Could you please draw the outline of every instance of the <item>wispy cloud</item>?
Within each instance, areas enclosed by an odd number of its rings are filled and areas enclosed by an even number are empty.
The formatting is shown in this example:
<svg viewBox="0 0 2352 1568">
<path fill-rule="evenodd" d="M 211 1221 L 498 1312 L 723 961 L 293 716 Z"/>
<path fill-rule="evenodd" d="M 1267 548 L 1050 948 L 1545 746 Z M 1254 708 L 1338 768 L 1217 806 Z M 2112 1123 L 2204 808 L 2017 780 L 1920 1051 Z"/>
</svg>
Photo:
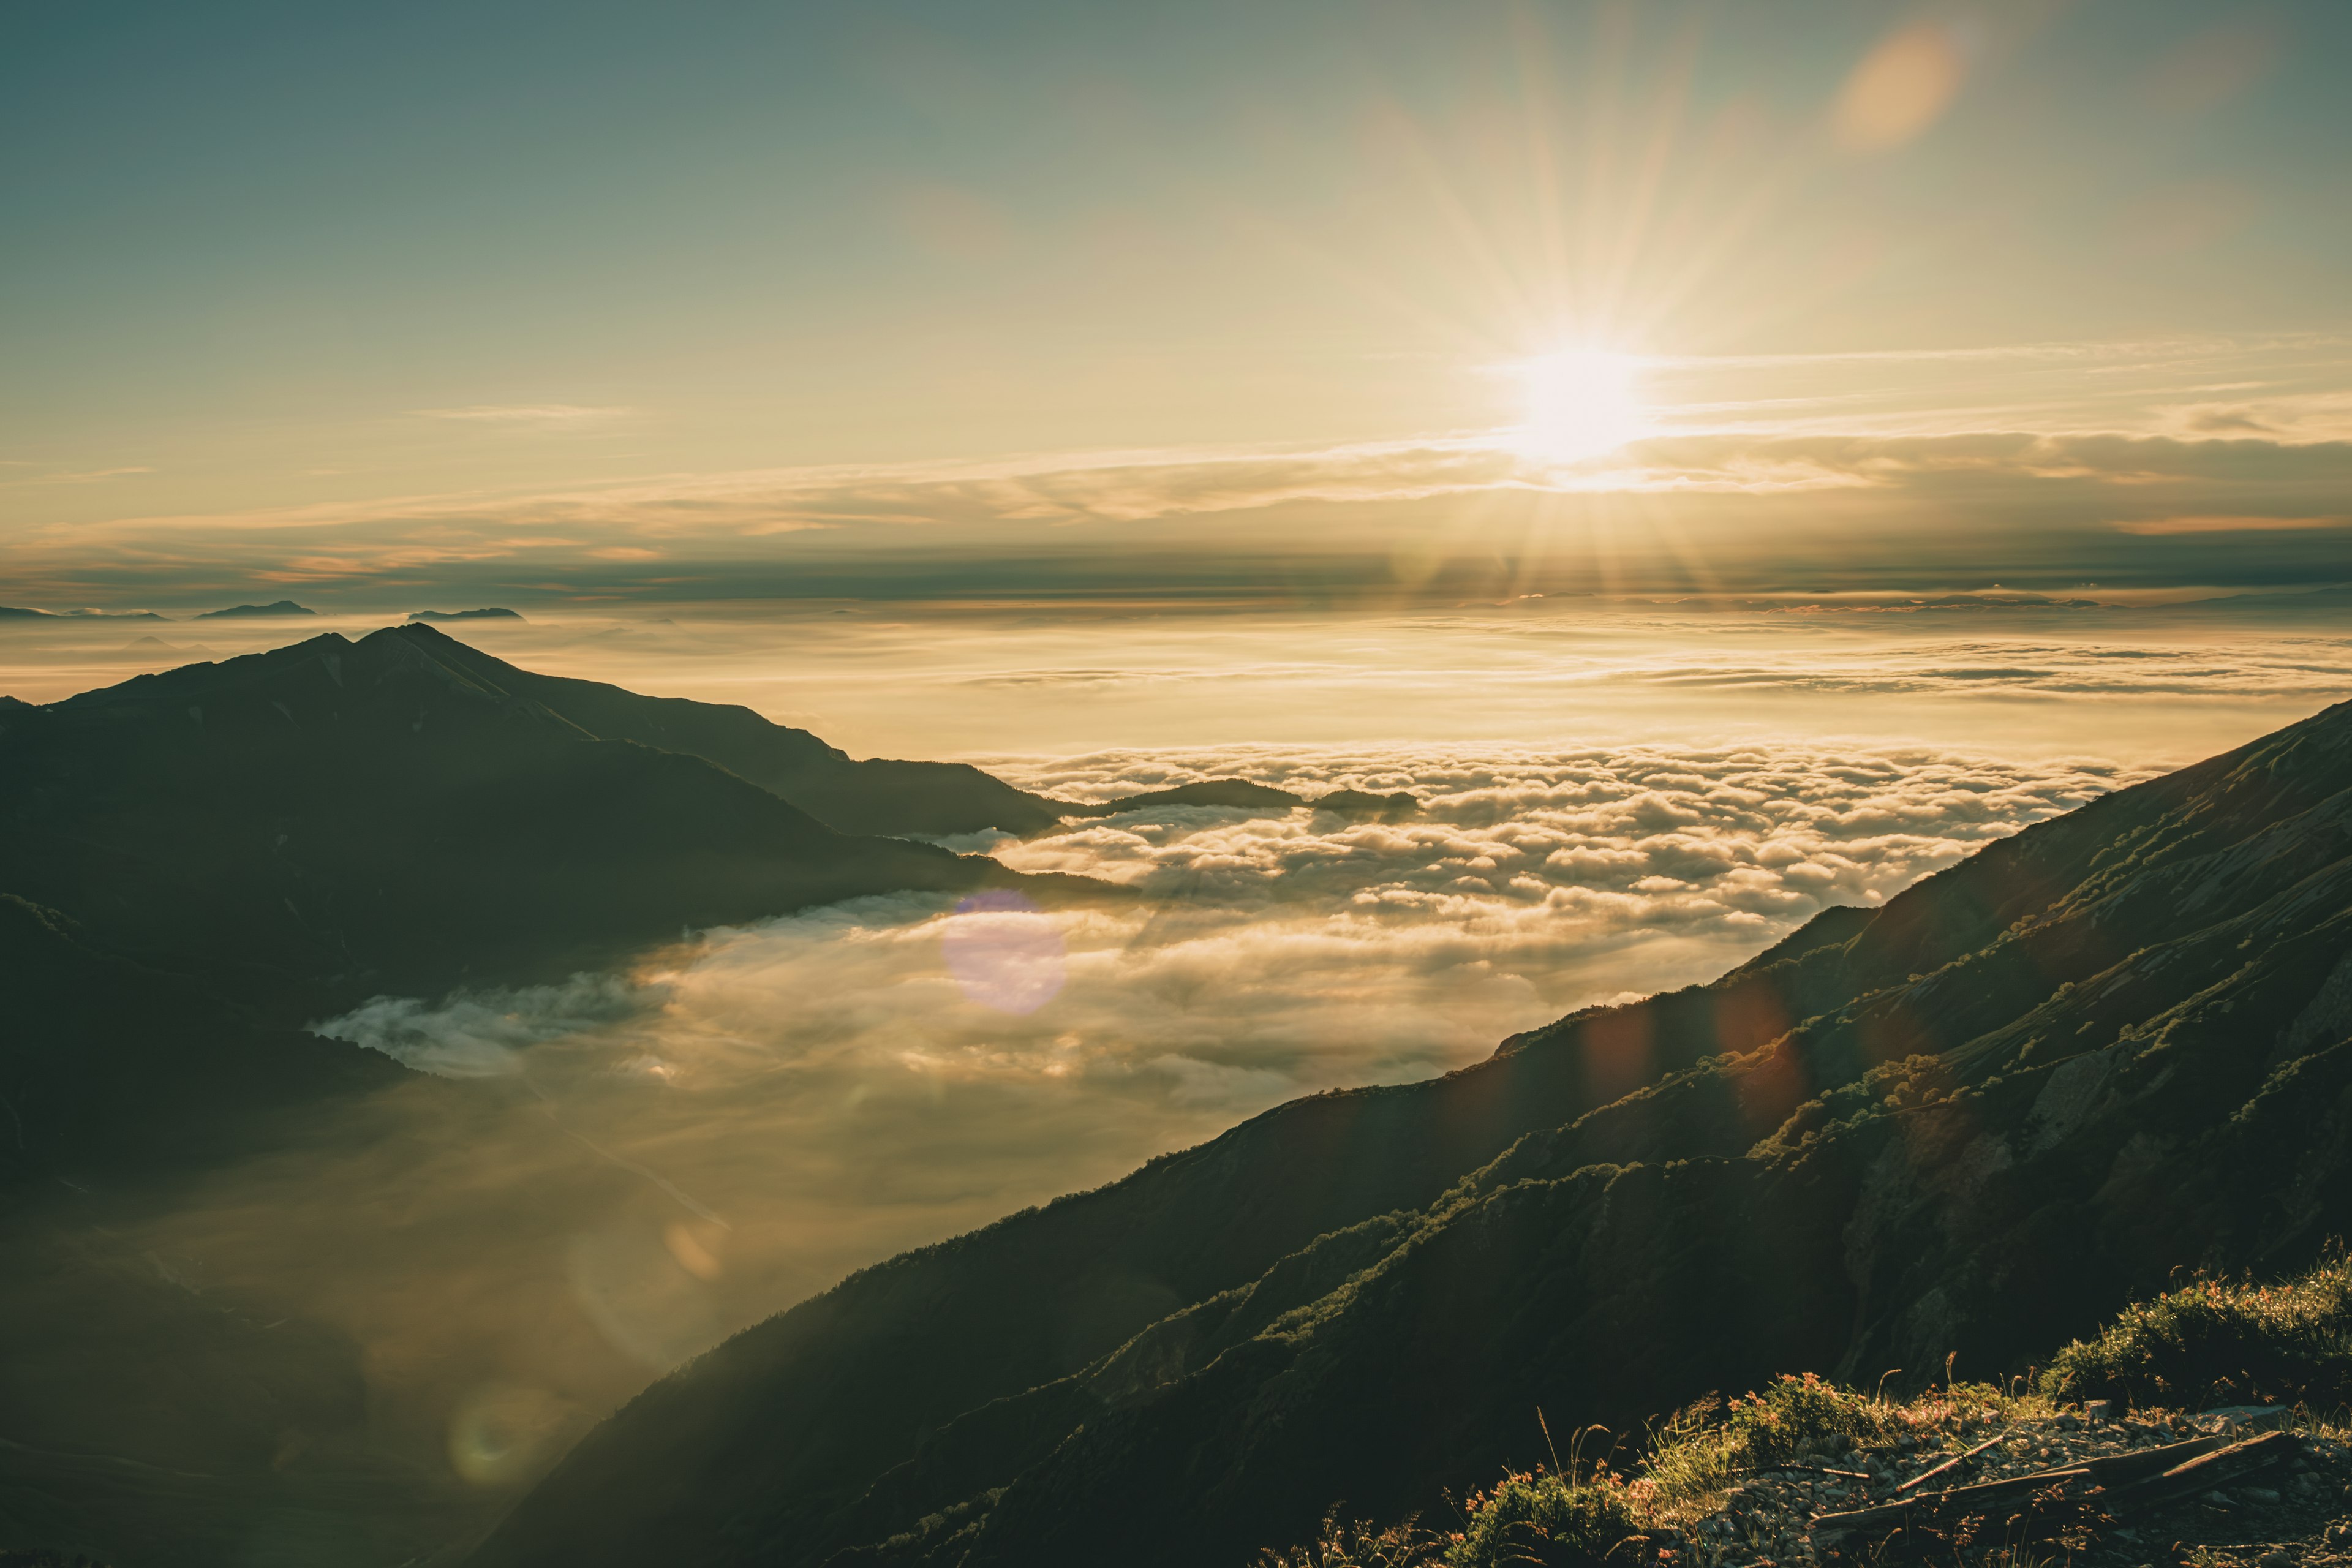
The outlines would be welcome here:
<svg viewBox="0 0 2352 1568">
<path fill-rule="evenodd" d="M 155 472 L 150 466 L 123 466 L 98 469 L 57 471 L 14 482 L 19 484 L 87 484 Z M 11 463 L 10 467 L 26 467 L 35 465 Z"/>
<path fill-rule="evenodd" d="M 2116 525 L 2120 531 L 2139 536 L 2311 531 L 2352 528 L 2352 515 L 2304 516 L 2206 515 L 2199 516 L 2179 516 L 2119 522 Z"/>
<path fill-rule="evenodd" d="M 451 586 L 572 581 L 601 594 L 677 584 L 694 573 L 747 593 L 756 578 L 811 593 L 812 569 L 908 574 L 919 550 L 990 563 L 990 592 L 1022 592 L 1022 562 L 1058 561 L 1057 592 L 1100 563 L 1157 560 L 1169 580 L 1247 581 L 1241 561 L 1294 558 L 1293 585 L 1342 556 L 1414 592 L 1454 593 L 1444 560 L 1518 563 L 1576 552 L 1610 584 L 1764 585 L 1801 550 L 1807 572 L 1862 573 L 1852 583 L 1908 588 L 1951 581 L 1948 575 L 1888 576 L 1909 562 L 1960 569 L 2000 538 L 2005 576 L 2048 560 L 2052 583 L 2160 577 L 2187 582 L 2305 577 L 2352 481 L 2352 343 L 2325 336 L 2035 344 L 1840 355 L 1662 357 L 1651 363 L 1659 434 L 1577 462 L 1531 460 L 1508 430 L 1479 429 L 1355 443 L 1033 453 L 984 460 L 649 474 L 594 484 L 410 495 L 264 510 L 72 520 L 20 528 L 0 544 L 0 566 L 58 598 L 150 597 L 193 574 L 352 586 L 426 574 Z M 415 410 L 414 416 L 494 431 L 596 431 L 642 412 L 619 406 L 512 403 Z M 2225 563 L 2212 558 L 2223 533 L 2269 541 Z M 1519 591 L 1562 588 L 1510 563 L 1495 568 Z M 18 483 L 107 479 L 128 468 Z"/>
<path fill-rule="evenodd" d="M 634 416 L 640 411 L 627 406 L 606 406 L 556 404 L 531 405 L 484 405 L 410 411 L 418 417 L 519 427 L 555 428 L 608 423 Z"/>
</svg>

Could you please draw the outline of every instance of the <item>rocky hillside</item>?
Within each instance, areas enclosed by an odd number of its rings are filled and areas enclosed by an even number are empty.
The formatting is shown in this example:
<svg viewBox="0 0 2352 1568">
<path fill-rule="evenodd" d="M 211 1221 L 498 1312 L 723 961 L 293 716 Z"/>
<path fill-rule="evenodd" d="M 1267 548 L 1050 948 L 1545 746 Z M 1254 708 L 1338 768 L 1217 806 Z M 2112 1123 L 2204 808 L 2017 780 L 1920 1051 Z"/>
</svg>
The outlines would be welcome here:
<svg viewBox="0 0 2352 1568">
<path fill-rule="evenodd" d="M 2181 1265 L 2286 1267 L 2310 1258 L 2352 1206 L 2352 707 L 2340 707 L 2224 756 L 2124 792 L 2002 842 L 1872 911 L 1832 911 L 1714 984 L 1573 1017 L 1506 1043 L 1489 1062 L 1429 1083 L 1320 1096 L 1286 1106 L 1115 1184 L 878 1267 L 745 1334 L 643 1395 L 592 1436 L 519 1508 L 477 1558 L 484 1566 L 669 1558 L 706 1563 L 1075 1564 L 1239 1563 L 1263 1543 L 1304 1540 L 1335 1502 L 1391 1517 L 1539 1458 L 1538 1405 L 1557 1430 L 1595 1420 L 1621 1426 L 1702 1394 L 1808 1366 L 1865 1378 L 1898 1365 L 2000 1371 L 2095 1322 Z"/>
</svg>

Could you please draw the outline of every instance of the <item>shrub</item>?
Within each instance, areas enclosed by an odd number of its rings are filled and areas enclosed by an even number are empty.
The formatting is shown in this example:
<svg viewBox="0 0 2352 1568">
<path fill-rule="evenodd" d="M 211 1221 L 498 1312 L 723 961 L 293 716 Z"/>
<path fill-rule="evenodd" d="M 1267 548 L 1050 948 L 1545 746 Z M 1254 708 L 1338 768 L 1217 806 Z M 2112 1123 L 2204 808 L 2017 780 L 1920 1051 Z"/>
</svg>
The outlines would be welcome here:
<svg viewBox="0 0 2352 1568">
<path fill-rule="evenodd" d="M 1467 1499 L 1465 1527 L 1451 1542 L 1442 1561 L 1450 1568 L 1503 1568 L 1507 1565 L 1533 1565 L 1537 1568 L 1589 1568 L 1636 1530 L 1621 1481 L 1602 1467 L 1580 1482 L 1547 1472 L 1508 1474 L 1492 1489 Z"/>
<path fill-rule="evenodd" d="M 2042 1391 L 2057 1400 L 2113 1396 L 2135 1404 L 2199 1405 L 2261 1400 L 2335 1407 L 2352 1400 L 2352 1262 L 2339 1254 L 2298 1279 L 2271 1285 L 2206 1278 L 2127 1309 L 2094 1340 L 2071 1343 L 2059 1352 L 2042 1378 Z"/>
<path fill-rule="evenodd" d="M 1887 1434 L 1883 1407 L 1864 1394 L 1840 1388 L 1810 1373 L 1798 1376 L 1782 1376 L 1761 1391 L 1733 1400 L 1726 1415 L 1725 1427 L 1733 1463 L 1744 1469 L 1764 1468 L 1816 1455 L 1839 1451 L 1854 1443 L 1879 1440 Z"/>
</svg>

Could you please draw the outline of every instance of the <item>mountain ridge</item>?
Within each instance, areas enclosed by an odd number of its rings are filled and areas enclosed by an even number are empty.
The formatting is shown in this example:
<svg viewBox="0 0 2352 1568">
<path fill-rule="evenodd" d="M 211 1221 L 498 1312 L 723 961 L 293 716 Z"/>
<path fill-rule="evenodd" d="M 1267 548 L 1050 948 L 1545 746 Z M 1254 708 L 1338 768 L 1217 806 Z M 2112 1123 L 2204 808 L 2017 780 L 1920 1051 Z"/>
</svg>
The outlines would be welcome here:
<svg viewBox="0 0 2352 1568">
<path fill-rule="evenodd" d="M 614 962 L 696 931 L 870 893 L 1018 885 L 1044 897 L 1117 897 L 1116 890 L 1076 878 L 1031 878 L 902 837 L 845 836 L 717 760 L 597 731 L 536 699 L 543 685 L 424 626 L 385 628 L 355 642 L 331 632 L 268 652 L 146 675 L 46 706 L 0 708 L 0 889 L 75 915 L 103 945 L 157 962 L 200 963 L 305 1010 L 379 990 L 438 990 L 470 980 L 509 984 Z M 766 722 L 740 710 L 741 728 Z"/>
<path fill-rule="evenodd" d="M 1632 1421 L 1700 1393 L 1809 1365 L 1861 1376 L 1952 1352 L 1982 1373 L 2089 1324 L 2178 1264 L 2278 1266 L 2315 1250 L 2352 1201 L 2352 704 L 2009 837 L 1864 914 L 1832 910 L 1717 982 L 1528 1031 L 1478 1065 L 1426 1083 L 1297 1100 L 1117 1183 L 869 1270 L 749 1331 L 644 1394 L 581 1444 L 476 1555 L 483 1568 L 536 1568 L 583 1550 L 668 1550 L 710 1563 L 1034 1564 L 1097 1561 L 1108 1539 L 1139 1563 L 1238 1562 L 1255 1546 L 1300 1539 L 1344 1497 L 1394 1515 L 1542 1455 L 1527 1411 L 1540 1403 L 1556 1424 Z"/>
</svg>

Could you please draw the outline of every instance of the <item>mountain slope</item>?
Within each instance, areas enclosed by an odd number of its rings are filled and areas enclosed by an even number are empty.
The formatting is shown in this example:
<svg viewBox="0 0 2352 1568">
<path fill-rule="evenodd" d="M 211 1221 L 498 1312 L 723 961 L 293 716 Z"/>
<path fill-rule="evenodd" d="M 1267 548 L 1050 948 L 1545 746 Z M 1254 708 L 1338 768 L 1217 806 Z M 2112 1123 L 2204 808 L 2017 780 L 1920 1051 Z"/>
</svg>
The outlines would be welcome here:
<svg viewBox="0 0 2352 1568">
<path fill-rule="evenodd" d="M 508 1520 L 477 1561 L 504 1566 L 670 1555 L 700 1563 L 1079 1563 L 1118 1553 L 1139 1563 L 1238 1563 L 1253 1546 L 1303 1538 L 1334 1500 L 1394 1515 L 1540 1456 L 1536 1405 L 1558 1426 L 1629 1419 L 1787 1368 L 1832 1365 L 1858 1376 L 1958 1356 L 1981 1374 L 2078 1331 L 2180 1264 L 2280 1266 L 2310 1255 L 2352 1210 L 2352 705 L 2007 839 L 1870 912 L 1834 910 L 1714 984 L 1561 1020 L 1442 1080 L 1296 1101 L 1115 1184 L 880 1266 L 747 1333 L 642 1396 L 592 1436 Z"/>
<path fill-rule="evenodd" d="M 614 961 L 683 932 L 869 893 L 963 889 L 1014 878 L 992 863 L 895 838 L 845 837 L 771 792 L 702 757 L 603 734 L 498 681 L 458 644 L 425 626 L 402 626 L 352 642 L 331 633 L 268 653 L 151 675 L 45 707 L 0 710 L 0 888 L 71 915 L 94 942 L 163 964 L 203 967 L 213 981 L 294 1007 L 372 991 L 431 991 L 469 979 L 507 983 Z"/>
<path fill-rule="evenodd" d="M 1052 826 L 1076 807 L 1015 788 L 968 764 L 875 759 L 856 761 L 807 731 L 774 724 L 748 708 L 645 696 L 607 684 L 528 672 L 444 636 L 418 641 L 436 658 L 489 686 L 539 704 L 597 736 L 703 757 L 782 796 L 843 834 L 954 835 L 991 828 L 1026 834 Z"/>
<path fill-rule="evenodd" d="M 38 1541 L 119 1563 L 243 1563 L 255 1537 L 294 1519 L 313 1562 L 381 1562 L 424 1552 L 471 1527 L 481 1508 L 458 1487 L 372 1438 L 362 1348 L 331 1326 L 284 1310 L 257 1315 L 233 1292 L 208 1291 L 186 1258 L 167 1262 L 131 1239 L 146 1217 L 219 1163 L 352 1130 L 365 1098 L 413 1076 L 387 1058 L 261 1022 L 190 982 L 97 950 L 59 913 L 0 894 L 0 973 L 9 977 L 0 1048 L 0 1257 L 7 1260 L 0 1336 L 39 1352 L 0 1358 L 0 1541 Z M 373 1553 L 348 1550 L 371 1535 L 386 1544 Z"/>
</svg>

